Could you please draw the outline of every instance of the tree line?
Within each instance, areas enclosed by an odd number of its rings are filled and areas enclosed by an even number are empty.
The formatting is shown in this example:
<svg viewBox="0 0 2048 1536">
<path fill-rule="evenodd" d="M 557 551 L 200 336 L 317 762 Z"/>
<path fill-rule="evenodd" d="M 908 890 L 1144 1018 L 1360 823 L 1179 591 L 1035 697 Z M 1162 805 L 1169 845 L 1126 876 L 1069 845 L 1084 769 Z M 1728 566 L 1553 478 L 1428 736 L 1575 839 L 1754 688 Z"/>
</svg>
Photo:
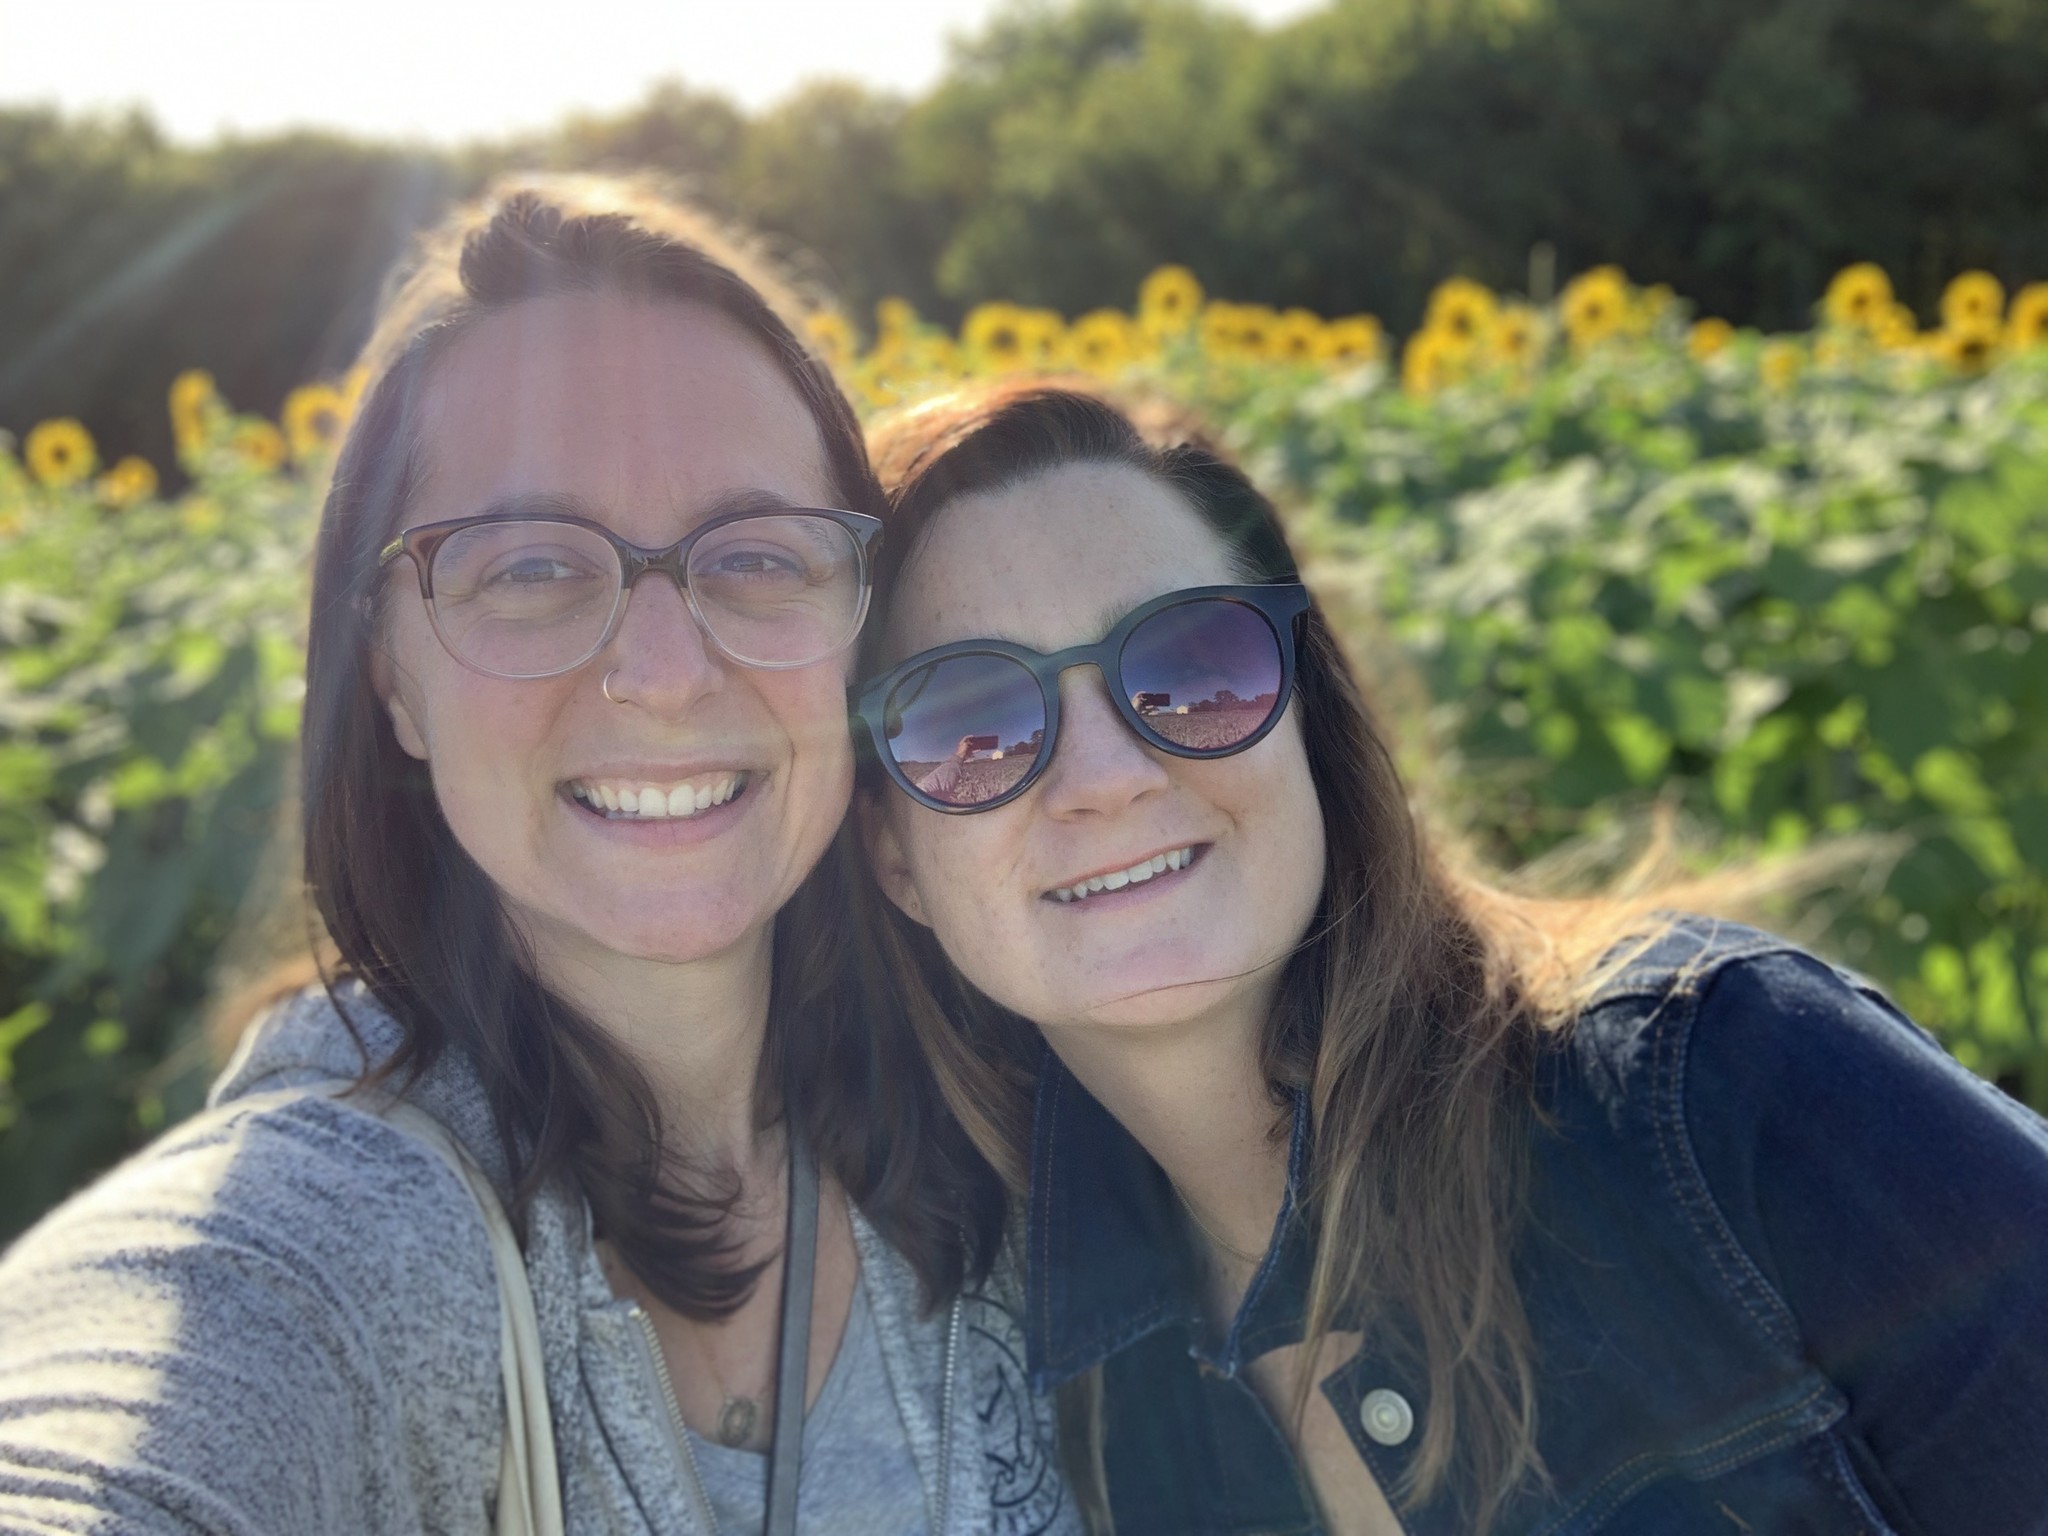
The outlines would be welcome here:
<svg viewBox="0 0 2048 1536">
<path fill-rule="evenodd" d="M 237 406 L 271 412 L 295 383 L 342 367 L 364 335 L 383 275 L 415 231 L 502 170 L 654 168 L 711 209 L 752 228 L 861 326 L 878 298 L 897 294 L 949 324 L 975 301 L 996 296 L 1068 311 L 1128 302 L 1141 276 L 1168 260 L 1189 265 L 1213 293 L 1413 326 L 1434 283 L 1456 272 L 1540 298 L 1563 274 L 1608 261 L 1739 324 L 1802 326 L 1829 273 L 1854 259 L 1879 261 L 1925 319 L 1948 276 L 1981 266 L 2013 283 L 2048 276 L 2048 7 L 2035 0 L 1345 0 L 1273 30 L 1195 0 L 1018 0 L 958 44 L 939 83 L 916 99 L 823 81 L 753 115 L 714 93 L 669 82 L 620 115 L 580 116 L 520 140 L 435 150 L 303 133 L 183 148 L 142 117 L 70 118 L 38 108 L 0 111 L 0 428 L 75 414 L 108 446 L 171 462 L 163 391 L 182 368 L 207 367 Z"/>
</svg>

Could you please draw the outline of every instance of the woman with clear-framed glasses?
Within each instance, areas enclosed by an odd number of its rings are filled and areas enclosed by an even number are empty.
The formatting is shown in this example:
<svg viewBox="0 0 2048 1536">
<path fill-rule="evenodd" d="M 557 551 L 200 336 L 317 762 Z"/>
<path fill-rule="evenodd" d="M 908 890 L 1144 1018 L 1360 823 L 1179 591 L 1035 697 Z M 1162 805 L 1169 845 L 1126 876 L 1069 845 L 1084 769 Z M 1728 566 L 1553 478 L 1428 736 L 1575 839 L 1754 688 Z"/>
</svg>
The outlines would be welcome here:
<svg viewBox="0 0 2048 1536">
<path fill-rule="evenodd" d="M 694 215 L 615 182 L 513 187 L 462 213 L 424 246 L 369 343 L 367 393 L 341 453 L 317 537 L 303 743 L 305 875 L 335 953 L 325 979 L 252 1026 L 205 1112 L 48 1217 L 0 1260 L 0 1529 L 257 1532 L 949 1532 L 1070 1529 L 1045 1417 L 1022 1389 L 1016 1301 L 985 1166 L 944 1112 L 909 1042 L 852 1007 L 839 832 L 853 779 L 844 700 L 884 511 L 850 407 L 789 326 L 794 304 Z"/>
</svg>

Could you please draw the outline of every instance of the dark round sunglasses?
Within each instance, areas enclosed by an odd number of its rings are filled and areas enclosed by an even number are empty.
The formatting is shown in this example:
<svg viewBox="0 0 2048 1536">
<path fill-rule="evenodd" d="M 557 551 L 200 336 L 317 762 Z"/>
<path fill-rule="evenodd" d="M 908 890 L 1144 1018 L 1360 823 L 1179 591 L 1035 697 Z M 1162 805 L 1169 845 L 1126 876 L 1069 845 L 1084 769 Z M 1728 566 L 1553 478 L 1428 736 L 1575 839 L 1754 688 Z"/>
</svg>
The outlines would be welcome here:
<svg viewBox="0 0 2048 1536">
<path fill-rule="evenodd" d="M 1301 583 L 1208 586 L 1167 593 L 1132 610 L 1099 642 L 1048 654 L 990 638 L 953 642 L 923 652 L 856 687 L 854 708 L 875 757 L 898 787 L 925 807 L 952 814 L 991 810 L 1025 793 L 1055 750 L 1060 718 L 1059 678 L 1070 667 L 1097 667 L 1119 714 L 1145 742 L 1175 756 L 1197 759 L 1220 758 L 1252 747 L 1275 726 L 1291 697 L 1295 671 L 1295 621 L 1309 609 L 1309 594 Z"/>
</svg>

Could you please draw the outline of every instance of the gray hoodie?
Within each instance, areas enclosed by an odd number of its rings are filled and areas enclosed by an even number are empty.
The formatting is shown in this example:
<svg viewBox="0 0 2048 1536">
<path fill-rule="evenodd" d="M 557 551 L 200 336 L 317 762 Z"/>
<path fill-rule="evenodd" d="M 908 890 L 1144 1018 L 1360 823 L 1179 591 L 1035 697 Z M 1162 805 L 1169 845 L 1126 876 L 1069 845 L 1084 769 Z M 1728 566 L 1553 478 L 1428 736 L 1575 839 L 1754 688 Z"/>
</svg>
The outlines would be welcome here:
<svg viewBox="0 0 2048 1536">
<path fill-rule="evenodd" d="M 484 1229 L 471 1195 L 437 1154 L 359 1104 L 316 1095 L 279 1099 L 276 1089 L 357 1075 L 363 1059 L 325 994 L 309 991 L 254 1028 L 199 1114 L 44 1219 L 0 1259 L 0 1531 L 303 1535 L 491 1531 L 503 1426 L 497 1291 Z M 927 1316 L 913 1271 L 856 1212 L 853 1226 L 877 1335 L 926 1498 L 928 1527 L 944 1536 L 1064 1536 L 1081 1528 L 1057 1475 L 1049 1408 L 1025 1388 L 1017 1274 L 1006 1260 L 983 1290 Z M 569 1532 L 700 1536 L 706 1529 L 637 1307 L 612 1295 L 594 1256 L 587 1203 L 557 1191 L 532 1206 L 526 1262 L 538 1317 Z M 474 1070 L 452 1053 L 406 1095 L 451 1130 L 503 1190 L 508 1171 Z M 375 1060 L 396 1047 L 399 1028 L 358 990 L 347 1003 Z"/>
</svg>

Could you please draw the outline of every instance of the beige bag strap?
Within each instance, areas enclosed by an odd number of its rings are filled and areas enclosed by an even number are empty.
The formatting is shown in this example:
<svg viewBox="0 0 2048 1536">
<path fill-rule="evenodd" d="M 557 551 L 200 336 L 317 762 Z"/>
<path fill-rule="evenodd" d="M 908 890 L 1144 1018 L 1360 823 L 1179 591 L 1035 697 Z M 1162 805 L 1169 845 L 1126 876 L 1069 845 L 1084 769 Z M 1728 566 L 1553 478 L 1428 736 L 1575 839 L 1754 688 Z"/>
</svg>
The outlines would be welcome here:
<svg viewBox="0 0 2048 1536">
<path fill-rule="evenodd" d="M 496 1272 L 501 1326 L 501 1367 L 507 1415 L 497 1501 L 496 1536 L 565 1536 L 559 1477 L 536 1312 L 524 1260 L 504 1207 L 489 1179 L 444 1125 L 417 1107 L 401 1100 L 378 1104 L 368 1097 L 354 1101 L 438 1152 L 469 1189 L 483 1219 Z M 353 1085 L 337 1079 L 231 1101 L 223 1108 L 242 1109 L 301 1098 L 310 1092 L 335 1096 Z"/>
<path fill-rule="evenodd" d="M 565 1536 L 558 1469 L 544 1374 L 541 1339 L 525 1263 L 507 1215 L 488 1177 L 439 1121 L 412 1105 L 398 1100 L 383 1108 L 381 1116 L 434 1148 L 464 1180 L 479 1205 L 491 1246 L 499 1290 L 501 1329 L 501 1362 L 507 1417 L 500 1472 L 496 1526 L 497 1536 Z"/>
</svg>

